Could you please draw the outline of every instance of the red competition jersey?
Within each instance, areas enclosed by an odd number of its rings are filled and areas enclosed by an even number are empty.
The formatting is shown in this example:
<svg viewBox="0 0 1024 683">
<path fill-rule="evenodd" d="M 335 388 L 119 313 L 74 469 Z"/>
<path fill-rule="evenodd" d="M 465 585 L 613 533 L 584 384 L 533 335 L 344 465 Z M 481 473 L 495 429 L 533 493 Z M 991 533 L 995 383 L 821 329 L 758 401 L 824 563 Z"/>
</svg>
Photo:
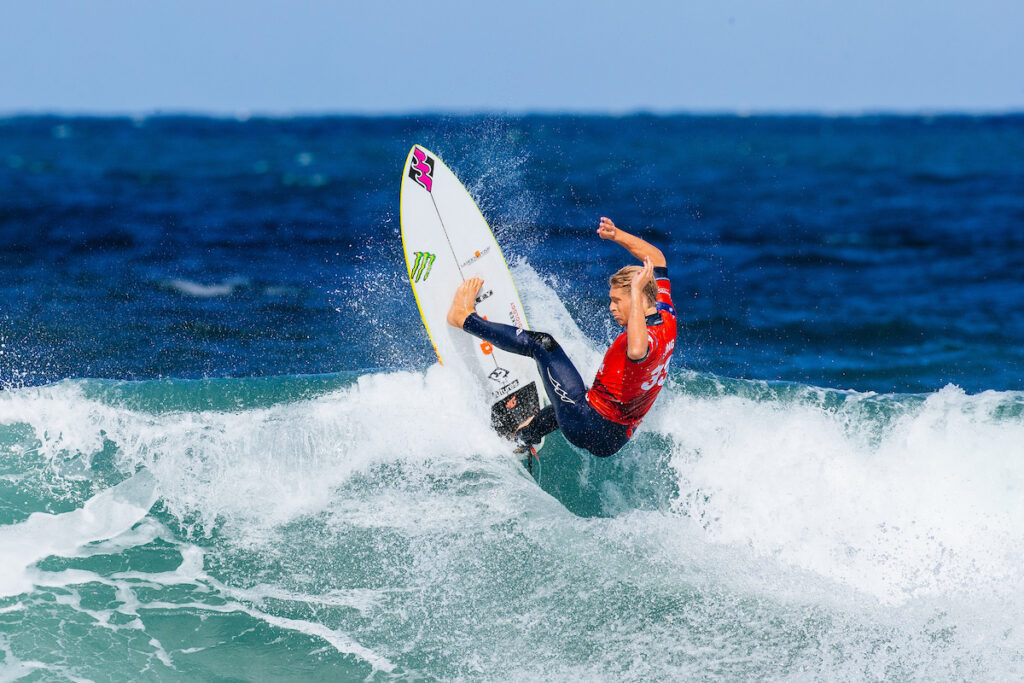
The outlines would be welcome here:
<svg viewBox="0 0 1024 683">
<path fill-rule="evenodd" d="M 670 360 L 675 345 L 677 330 L 675 311 L 672 305 L 670 284 L 666 268 L 656 268 L 654 273 L 658 289 L 655 313 L 647 316 L 648 352 L 644 359 L 633 361 L 627 357 L 627 335 L 624 331 L 613 343 L 606 353 L 587 397 L 588 402 L 603 417 L 613 422 L 630 426 L 630 434 L 639 424 L 654 402 L 666 379 Z"/>
</svg>

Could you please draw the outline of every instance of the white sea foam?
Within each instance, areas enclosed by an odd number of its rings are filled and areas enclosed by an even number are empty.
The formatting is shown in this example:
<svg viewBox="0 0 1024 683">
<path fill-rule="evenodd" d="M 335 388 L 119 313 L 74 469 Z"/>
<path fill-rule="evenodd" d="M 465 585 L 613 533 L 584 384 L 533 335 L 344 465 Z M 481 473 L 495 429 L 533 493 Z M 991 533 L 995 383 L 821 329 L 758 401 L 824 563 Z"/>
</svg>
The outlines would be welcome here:
<svg viewBox="0 0 1024 683">
<path fill-rule="evenodd" d="M 16 656 L 6 635 L 0 633 L 0 653 L 4 654 L 0 665 L 0 683 L 11 683 L 24 680 L 31 676 L 40 676 L 41 672 L 46 672 L 55 674 L 75 683 L 93 683 L 91 679 L 78 675 L 71 668 L 34 660 L 22 659 Z"/>
<path fill-rule="evenodd" d="M 59 466 L 76 456 L 87 460 L 109 440 L 119 445 L 119 462 L 124 469 L 145 465 L 158 480 L 165 506 L 182 517 L 195 514 L 211 525 L 219 518 L 273 525 L 324 508 L 331 499 L 333 488 L 364 469 L 388 461 L 415 463 L 440 458 L 467 458 L 484 448 L 493 453 L 504 452 L 501 440 L 488 429 L 486 411 L 462 381 L 438 365 L 424 373 L 404 372 L 364 375 L 352 386 L 312 401 L 287 402 L 269 408 L 235 412 L 209 411 L 154 414 L 124 409 L 84 397 L 81 386 L 71 383 L 14 391 L 0 398 L 0 424 L 23 423 L 34 429 L 41 453 Z"/>
<path fill-rule="evenodd" d="M 632 679 L 700 675 L 700 662 L 713 661 L 723 677 L 770 665 L 784 651 L 812 678 L 894 677 L 916 671 L 1010 676 L 1020 671 L 1019 614 L 1024 607 L 1024 422 L 1020 395 L 992 392 L 970 397 L 952 386 L 927 397 L 886 397 L 798 388 L 786 393 L 735 381 L 709 391 L 710 380 L 677 370 L 634 442 L 611 462 L 618 476 L 599 479 L 596 461 L 580 456 L 586 475 L 564 485 L 598 497 L 609 519 L 579 519 L 529 481 L 488 426 L 481 398 L 450 370 L 435 365 L 424 372 L 369 372 L 350 385 L 315 399 L 286 401 L 260 409 L 146 412 L 90 397 L 82 382 L 15 390 L 0 395 L 0 425 L 28 425 L 41 458 L 59 473 L 116 443 L 115 465 L 126 474 L 144 466 L 162 496 L 160 510 L 181 527 L 173 533 L 151 517 L 137 525 L 111 511 L 103 533 L 77 531 L 52 551 L 70 557 L 120 553 L 164 538 L 182 554 L 181 566 L 166 572 L 126 571 L 103 576 L 78 568 L 51 573 L 30 569 L 42 550 L 22 553 L 17 581 L 52 587 L 102 582 L 118 590 L 118 612 L 130 616 L 151 609 L 240 612 L 278 627 L 317 637 L 388 672 L 410 651 L 443 653 L 452 678 L 502 669 L 514 680 L 538 675 L 530 660 L 559 663 L 548 678 Z M 589 381 L 602 349 L 584 337 L 545 283 L 527 266 L 515 268 L 532 326 L 554 333 Z M 232 577 L 224 553 L 280 564 L 283 574 Z M 192 597 L 181 602 L 141 596 L 140 586 L 189 586 Z M 319 609 L 358 613 L 364 631 L 310 617 Z M 670 478 L 671 488 L 649 487 L 660 498 L 636 509 L 638 490 L 656 477 Z M 212 578 L 204 565 L 205 552 L 216 552 L 224 575 Z M 362 571 L 385 572 L 387 585 L 371 589 Z M 173 661 L 182 652 L 155 644 L 155 657 Z M 102 609 L 89 608 L 97 621 L 115 624 Z M 366 551 L 371 570 L 348 557 Z"/>
<path fill-rule="evenodd" d="M 580 329 L 566 308 L 543 278 L 526 263 L 520 263 L 513 266 L 513 273 L 523 295 L 529 323 L 531 328 L 547 332 L 556 338 L 579 371 L 585 382 L 591 382 L 603 357 L 603 350 L 594 341 L 587 338 Z"/>
<path fill-rule="evenodd" d="M 679 474 L 681 497 L 675 502 L 678 511 L 702 521 L 710 541 L 754 548 L 757 552 L 861 590 L 890 605 L 926 596 L 993 595 L 1024 592 L 1024 433 L 1024 419 L 1002 417 L 998 409 L 1016 398 L 994 392 L 971 396 L 949 386 L 918 404 L 910 404 L 880 427 L 864 414 L 861 405 L 875 397 L 851 395 L 840 409 L 825 409 L 813 403 L 755 401 L 735 396 L 708 399 L 672 392 L 657 413 L 654 428 L 674 438 L 674 466 Z"/>
<path fill-rule="evenodd" d="M 1024 431 L 1024 419 L 999 416 L 998 407 L 1021 398 L 996 391 L 969 397 L 953 386 L 880 417 L 862 407 L 878 397 L 850 394 L 841 407 L 825 409 L 814 401 L 753 399 L 735 395 L 702 396 L 686 391 L 684 375 L 670 384 L 641 430 L 670 438 L 678 492 L 672 508 L 687 521 L 698 520 L 708 541 L 748 548 L 801 570 L 810 571 L 893 604 L 924 596 L 1024 588 Z M 158 483 L 167 510 L 182 519 L 198 518 L 207 532 L 219 521 L 255 532 L 326 510 L 343 510 L 348 519 L 376 523 L 446 524 L 452 520 L 430 509 L 441 504 L 436 498 L 401 499 L 402 491 L 382 490 L 376 504 L 420 512 L 386 517 L 362 499 L 336 501 L 335 491 L 355 477 L 387 462 L 429 471 L 429 462 L 477 462 L 482 455 L 500 462 L 508 450 L 491 431 L 476 394 L 448 370 L 435 365 L 426 372 L 367 373 L 353 385 L 319 398 L 236 412 L 209 411 L 150 414 L 86 399 L 75 382 L 13 391 L 0 399 L 0 424 L 23 423 L 33 426 L 42 452 L 55 462 L 99 452 L 107 439 L 117 444 L 122 469 L 145 466 Z M 523 289 L 532 326 L 553 332 L 589 380 L 600 359 L 600 348 L 584 337 L 560 303 L 529 266 L 518 266 L 515 273 Z M 605 483 L 606 508 L 629 511 L 618 484 Z M 458 514 L 459 501 L 447 501 L 452 514 Z"/>
<path fill-rule="evenodd" d="M 155 501 L 155 480 L 144 470 L 124 482 L 98 494 L 86 502 L 81 509 L 61 514 L 34 513 L 23 523 L 0 527 L 0 557 L 4 558 L 0 571 L 0 596 L 14 595 L 30 590 L 32 583 L 27 571 L 35 562 L 51 555 L 64 555 L 76 552 L 80 547 L 91 542 L 116 536 L 128 530 L 144 517 Z"/>
</svg>

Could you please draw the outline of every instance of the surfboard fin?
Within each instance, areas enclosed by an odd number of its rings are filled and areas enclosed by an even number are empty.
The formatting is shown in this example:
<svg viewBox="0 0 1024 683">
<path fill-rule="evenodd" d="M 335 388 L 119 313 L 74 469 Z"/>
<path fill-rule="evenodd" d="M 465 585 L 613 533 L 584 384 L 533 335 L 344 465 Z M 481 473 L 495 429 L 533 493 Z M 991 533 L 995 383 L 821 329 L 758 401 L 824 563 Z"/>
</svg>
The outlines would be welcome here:
<svg viewBox="0 0 1024 683">
<path fill-rule="evenodd" d="M 532 445 L 525 445 L 521 450 L 516 449 L 516 453 L 525 454 L 525 457 L 521 456 L 528 471 L 532 475 L 539 481 L 540 467 L 540 460 L 536 448 Z"/>
</svg>

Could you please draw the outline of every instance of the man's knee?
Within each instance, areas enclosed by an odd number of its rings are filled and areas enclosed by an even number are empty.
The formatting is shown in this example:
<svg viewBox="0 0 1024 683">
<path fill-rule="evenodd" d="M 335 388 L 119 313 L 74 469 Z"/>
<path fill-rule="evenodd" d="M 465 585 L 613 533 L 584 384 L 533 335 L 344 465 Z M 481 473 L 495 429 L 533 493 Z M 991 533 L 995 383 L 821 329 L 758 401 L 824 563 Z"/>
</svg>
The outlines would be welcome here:
<svg viewBox="0 0 1024 683">
<path fill-rule="evenodd" d="M 544 350 L 548 352 L 554 351 L 560 348 L 559 343 L 549 334 L 544 332 L 528 331 L 524 332 L 535 342 L 539 343 Z"/>
</svg>

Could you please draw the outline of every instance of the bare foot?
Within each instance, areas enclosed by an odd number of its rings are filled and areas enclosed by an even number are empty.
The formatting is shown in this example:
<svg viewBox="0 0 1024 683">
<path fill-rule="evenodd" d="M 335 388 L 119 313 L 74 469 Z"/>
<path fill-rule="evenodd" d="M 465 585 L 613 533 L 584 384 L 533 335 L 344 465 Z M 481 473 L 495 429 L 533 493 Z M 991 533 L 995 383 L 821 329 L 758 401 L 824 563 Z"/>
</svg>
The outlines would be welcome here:
<svg viewBox="0 0 1024 683">
<path fill-rule="evenodd" d="M 484 281 L 480 278 L 476 277 L 467 280 L 460 284 L 455 293 L 452 304 L 446 319 L 449 324 L 460 329 L 469 315 L 475 312 L 475 298 Z"/>
</svg>

